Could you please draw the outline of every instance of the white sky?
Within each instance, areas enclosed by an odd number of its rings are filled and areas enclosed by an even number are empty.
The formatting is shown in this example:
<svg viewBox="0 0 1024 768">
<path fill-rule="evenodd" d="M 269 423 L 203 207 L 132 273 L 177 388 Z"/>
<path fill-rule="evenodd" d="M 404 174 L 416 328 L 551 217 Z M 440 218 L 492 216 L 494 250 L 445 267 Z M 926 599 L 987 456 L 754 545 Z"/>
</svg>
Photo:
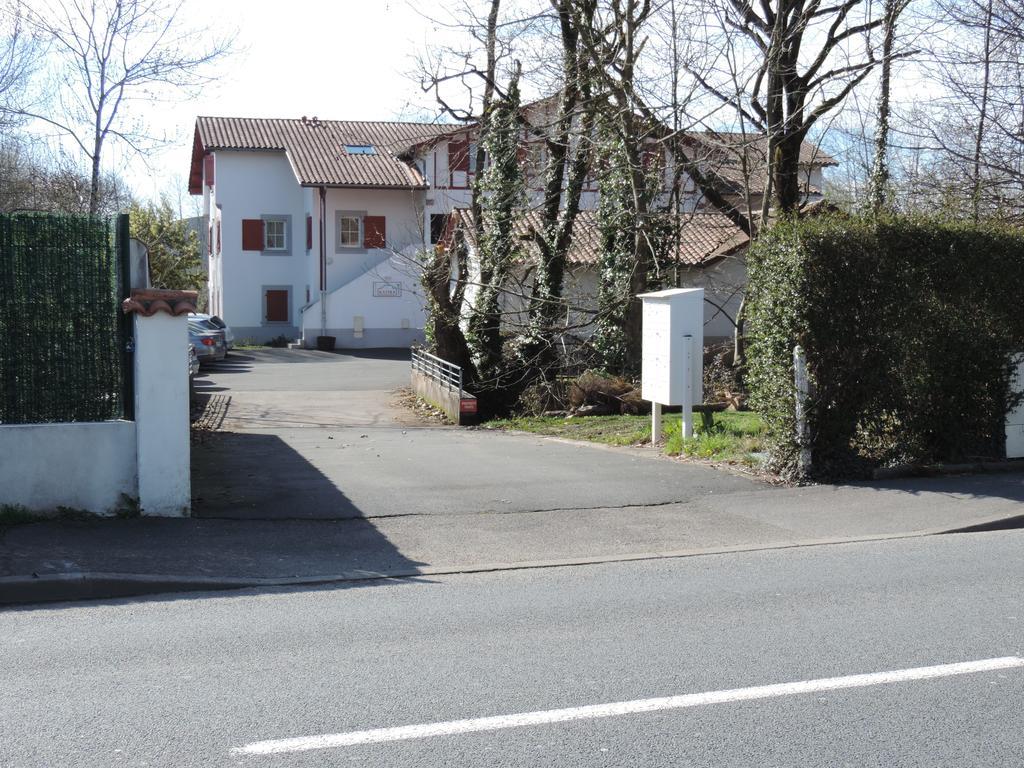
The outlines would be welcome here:
<svg viewBox="0 0 1024 768">
<path fill-rule="evenodd" d="M 209 27 L 215 37 L 236 29 L 238 52 L 220 63 L 218 81 L 205 87 L 197 98 L 169 103 L 146 104 L 144 118 L 153 135 L 166 138 L 166 145 L 142 158 L 110 146 L 104 163 L 105 169 L 122 173 L 137 196 L 154 198 L 166 193 L 187 212 L 190 206 L 186 188 L 195 118 L 200 115 L 297 118 L 304 115 L 330 119 L 433 119 L 437 109 L 431 95 L 422 93 L 410 73 L 416 70 L 416 56 L 450 38 L 466 44 L 464 36 L 440 27 L 422 14 L 444 18 L 463 0 L 289 0 L 272 5 L 266 0 L 186 0 L 181 16 L 186 25 L 198 28 Z M 894 88 L 912 87 L 921 96 L 920 81 L 900 66 Z M 873 87 L 865 82 L 857 92 L 868 99 Z"/>
<path fill-rule="evenodd" d="M 155 196 L 163 192 L 176 194 L 186 181 L 196 115 L 296 118 L 305 115 L 331 119 L 433 119 L 432 101 L 406 73 L 415 69 L 415 57 L 436 35 L 430 23 L 405 0 L 294 0 L 273 5 L 278 11 L 270 12 L 271 3 L 248 0 L 187 1 L 184 18 L 190 26 L 208 25 L 214 32 L 236 29 L 239 52 L 220 64 L 221 77 L 195 100 L 152 105 L 144 116 L 154 135 L 165 137 L 171 142 L 161 151 L 149 154 L 144 162 L 127 156 L 111 157 L 138 196 Z M 443 12 L 437 0 L 417 0 L 416 6 L 431 14 Z"/>
</svg>

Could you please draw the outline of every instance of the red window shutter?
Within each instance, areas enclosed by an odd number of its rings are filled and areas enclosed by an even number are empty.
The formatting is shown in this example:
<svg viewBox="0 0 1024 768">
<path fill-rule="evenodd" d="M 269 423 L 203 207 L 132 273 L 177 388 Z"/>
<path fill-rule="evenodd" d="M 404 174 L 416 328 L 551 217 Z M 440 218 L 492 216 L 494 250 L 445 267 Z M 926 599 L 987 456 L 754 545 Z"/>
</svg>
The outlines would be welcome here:
<svg viewBox="0 0 1024 768">
<path fill-rule="evenodd" d="M 467 138 L 448 142 L 449 164 L 449 168 L 451 172 L 469 172 L 469 155 L 470 143 Z"/>
<path fill-rule="evenodd" d="M 365 216 L 363 220 L 364 232 L 364 248 L 382 248 L 386 247 L 386 237 L 385 216 Z"/>
<path fill-rule="evenodd" d="M 313 246 L 313 232 L 312 219 L 311 215 L 306 215 L 306 250 L 312 250 Z"/>
<path fill-rule="evenodd" d="M 264 234 L 263 221 L 259 219 L 242 219 L 242 251 L 260 251 L 264 250 Z"/>
<path fill-rule="evenodd" d="M 215 162 L 214 155 L 208 153 L 204 158 L 204 182 L 207 187 L 212 187 L 215 183 Z"/>
<path fill-rule="evenodd" d="M 266 322 L 289 322 L 288 290 L 273 289 L 265 291 L 266 317 Z"/>
</svg>

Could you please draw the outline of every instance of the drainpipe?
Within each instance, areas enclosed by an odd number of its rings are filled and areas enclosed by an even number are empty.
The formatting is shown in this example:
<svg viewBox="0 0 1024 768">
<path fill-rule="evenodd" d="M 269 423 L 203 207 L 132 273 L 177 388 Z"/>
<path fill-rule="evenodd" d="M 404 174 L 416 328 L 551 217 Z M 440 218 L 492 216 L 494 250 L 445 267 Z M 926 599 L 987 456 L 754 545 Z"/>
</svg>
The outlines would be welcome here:
<svg viewBox="0 0 1024 768">
<path fill-rule="evenodd" d="M 326 189 L 322 185 L 319 190 L 320 213 L 319 234 L 320 256 L 320 298 L 321 320 L 321 335 L 325 337 L 327 328 L 327 276 L 326 272 L 327 264 L 326 235 Z"/>
</svg>

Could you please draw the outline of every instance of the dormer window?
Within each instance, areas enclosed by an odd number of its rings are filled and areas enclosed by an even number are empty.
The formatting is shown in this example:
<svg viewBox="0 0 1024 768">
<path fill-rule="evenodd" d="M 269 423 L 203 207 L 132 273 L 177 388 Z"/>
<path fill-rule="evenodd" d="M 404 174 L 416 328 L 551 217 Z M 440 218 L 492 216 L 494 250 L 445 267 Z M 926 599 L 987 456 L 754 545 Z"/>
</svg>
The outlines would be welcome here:
<svg viewBox="0 0 1024 768">
<path fill-rule="evenodd" d="M 375 155 L 376 153 L 374 145 L 362 144 L 354 144 L 352 145 L 345 145 L 344 149 L 348 155 Z"/>
</svg>

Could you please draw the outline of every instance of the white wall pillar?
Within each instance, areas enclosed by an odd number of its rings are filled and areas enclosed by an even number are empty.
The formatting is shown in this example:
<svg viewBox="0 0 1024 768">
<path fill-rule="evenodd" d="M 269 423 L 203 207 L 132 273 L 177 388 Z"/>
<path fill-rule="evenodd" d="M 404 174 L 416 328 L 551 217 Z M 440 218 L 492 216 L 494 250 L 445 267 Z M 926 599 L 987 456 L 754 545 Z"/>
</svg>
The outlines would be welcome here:
<svg viewBox="0 0 1024 768">
<path fill-rule="evenodd" d="M 147 290 L 133 292 L 132 298 L 125 302 L 125 311 L 135 311 L 135 413 L 137 444 L 139 504 L 143 515 L 180 517 L 190 515 L 190 458 L 187 313 L 195 310 L 195 292 Z"/>
</svg>

